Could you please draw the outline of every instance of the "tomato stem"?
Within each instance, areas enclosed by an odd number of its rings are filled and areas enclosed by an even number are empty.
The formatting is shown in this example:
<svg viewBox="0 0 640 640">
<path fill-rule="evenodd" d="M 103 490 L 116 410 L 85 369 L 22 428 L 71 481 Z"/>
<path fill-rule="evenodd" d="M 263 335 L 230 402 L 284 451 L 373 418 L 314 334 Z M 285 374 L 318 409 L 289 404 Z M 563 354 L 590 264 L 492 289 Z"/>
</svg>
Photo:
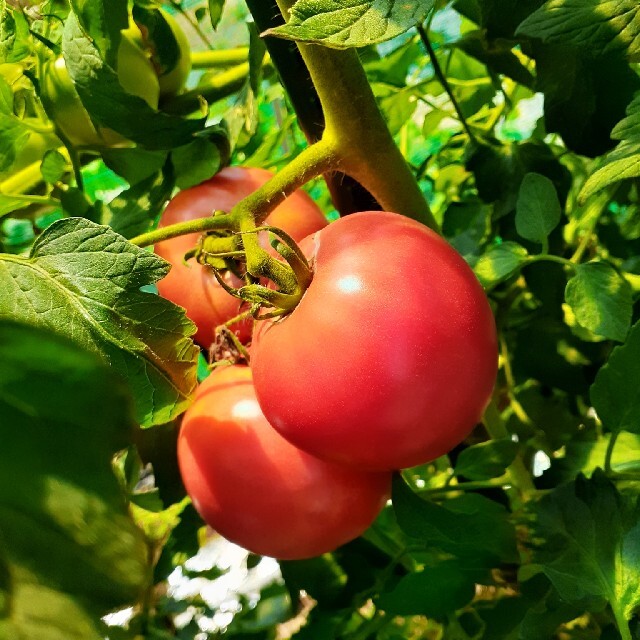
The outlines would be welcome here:
<svg viewBox="0 0 640 640">
<path fill-rule="evenodd" d="M 233 224 L 231 216 L 223 212 L 215 212 L 212 216 L 179 223 L 139 235 L 130 240 L 131 243 L 140 247 L 147 247 L 162 241 L 183 235 L 214 230 L 228 230 L 233 229 Z"/>
<path fill-rule="evenodd" d="M 319 96 L 325 117 L 326 127 L 323 139 L 335 149 L 340 159 L 340 170 L 360 182 L 376 199 L 384 209 L 405 215 L 419 221 L 436 230 L 438 225 L 421 190 L 410 168 L 394 141 L 379 109 L 358 55 L 354 50 L 339 51 L 316 45 L 298 44 L 299 48 Z M 289 0 L 279 0 L 278 4 L 286 17 L 293 2 Z"/>
<path fill-rule="evenodd" d="M 191 52 L 191 63 L 193 69 L 208 69 L 234 66 L 248 61 L 249 47 L 238 47 L 232 49 L 197 51 Z"/>
<path fill-rule="evenodd" d="M 508 467 L 507 472 L 512 484 L 518 491 L 522 500 L 526 500 L 530 494 L 535 492 L 536 488 L 530 474 L 525 466 L 520 454 L 518 454 L 512 464 Z M 492 439 L 503 439 L 511 437 L 505 426 L 497 406 L 495 400 L 491 400 L 483 416 L 483 422 L 487 431 Z"/>
</svg>

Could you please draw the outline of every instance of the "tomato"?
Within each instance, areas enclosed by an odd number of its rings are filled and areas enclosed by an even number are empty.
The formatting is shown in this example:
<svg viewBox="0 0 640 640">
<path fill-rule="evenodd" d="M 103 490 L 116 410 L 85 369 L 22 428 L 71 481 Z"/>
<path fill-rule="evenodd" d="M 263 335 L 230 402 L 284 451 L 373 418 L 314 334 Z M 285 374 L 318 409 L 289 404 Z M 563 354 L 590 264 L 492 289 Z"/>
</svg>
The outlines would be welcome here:
<svg viewBox="0 0 640 640">
<path fill-rule="evenodd" d="M 110 129 L 102 128 L 96 129 L 80 98 L 70 77 L 63 58 L 60 57 L 46 65 L 42 80 L 42 89 L 50 117 L 54 120 L 60 131 L 75 146 L 112 146 L 126 142 L 123 137 Z M 118 50 L 117 68 L 119 81 L 126 92 L 144 99 L 151 108 L 157 109 L 159 98 L 159 84 L 152 65 L 143 50 L 133 42 L 128 30 L 123 32 Z"/>
<path fill-rule="evenodd" d="M 302 559 L 328 552 L 360 535 L 368 528 L 385 504 L 389 494 L 391 476 L 388 472 L 378 473 L 363 472 L 322 461 L 296 448 L 280 436 L 267 422 L 256 400 L 250 368 L 241 366 L 231 366 L 215 370 L 198 388 L 194 403 L 185 414 L 178 440 L 178 459 L 183 481 L 195 507 L 206 522 L 229 540 L 255 553 L 283 559 Z"/>
<path fill-rule="evenodd" d="M 191 70 L 191 51 L 189 42 L 184 32 L 173 16 L 166 11 L 160 10 L 175 37 L 179 52 L 179 56 L 176 65 L 169 69 L 161 69 L 158 75 L 161 96 L 169 96 L 174 95 L 180 91 L 183 87 Z"/>
<path fill-rule="evenodd" d="M 31 131 L 24 142 L 20 145 L 15 157 L 9 169 L 0 173 L 0 181 L 24 169 L 34 163 L 42 161 L 43 157 L 47 150 L 56 148 L 61 145 L 60 141 L 53 133 L 40 133 L 35 131 Z M 36 120 L 37 124 L 41 124 L 40 120 Z"/>
<path fill-rule="evenodd" d="M 322 458 L 367 469 L 400 469 L 424 463 L 446 453 L 465 438 L 481 418 L 493 388 L 497 372 L 497 343 L 494 319 L 486 297 L 472 270 L 447 242 L 420 223 L 390 212 L 361 212 L 340 219 L 304 241 L 302 247 L 314 265 L 314 278 L 298 306 L 284 319 L 257 323 L 250 354 L 259 403 L 271 424 L 294 445 Z"/>
<path fill-rule="evenodd" d="M 173 265 L 169 274 L 157 284 L 161 295 L 186 309 L 188 317 L 199 327 L 194 340 L 207 349 L 213 341 L 216 326 L 223 324 L 240 312 L 240 302 L 231 296 L 218 284 L 211 269 L 191 261 L 185 266 L 183 259 L 184 254 L 196 244 L 200 234 L 190 234 L 158 243 L 155 247 L 155 252 Z M 265 183 L 274 174 L 263 169 L 235 167 L 227 167 L 211 179 L 177 194 L 165 209 L 159 227 L 208 216 L 215 210 L 229 211 L 236 204 Z M 321 211 L 304 191 L 296 191 L 271 213 L 267 222 L 283 229 L 297 240 L 326 226 L 327 222 Z M 247 341 L 250 336 L 250 323 L 234 327 L 241 340 Z M 237 287 L 243 283 L 229 272 L 226 276 L 228 284 Z"/>
</svg>

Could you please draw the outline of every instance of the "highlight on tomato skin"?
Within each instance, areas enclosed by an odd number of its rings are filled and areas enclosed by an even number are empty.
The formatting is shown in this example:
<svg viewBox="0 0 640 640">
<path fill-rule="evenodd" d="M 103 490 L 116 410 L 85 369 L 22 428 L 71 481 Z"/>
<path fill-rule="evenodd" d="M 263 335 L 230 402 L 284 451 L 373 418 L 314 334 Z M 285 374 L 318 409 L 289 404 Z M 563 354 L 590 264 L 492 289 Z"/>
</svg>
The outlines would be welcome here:
<svg viewBox="0 0 640 640">
<path fill-rule="evenodd" d="M 227 539 L 255 553 L 284 560 L 309 558 L 329 552 L 359 536 L 369 527 L 386 503 L 390 490 L 391 473 L 364 472 L 322 461 L 300 450 L 281 437 L 267 422 L 257 402 L 250 367 L 235 365 L 214 370 L 197 390 L 194 403 L 185 414 L 178 441 L 178 459 L 183 481 L 195 507 L 206 522 Z"/>
<path fill-rule="evenodd" d="M 199 234 L 195 233 L 166 240 L 155 245 L 155 252 L 173 265 L 168 275 L 157 283 L 159 294 L 186 309 L 187 315 L 198 327 L 194 340 L 203 347 L 207 348 L 213 343 L 216 326 L 223 324 L 240 313 L 240 301 L 228 294 L 217 281 L 211 269 L 192 260 L 184 264 L 183 255 L 197 244 Z M 212 178 L 194 187 L 181 191 L 168 204 L 160 220 L 159 228 L 174 224 L 208 216 L 215 210 L 230 211 L 239 201 L 248 196 L 270 179 L 275 174 L 264 169 L 239 167 L 226 167 Z M 276 207 L 265 222 L 283 229 L 297 241 L 327 225 L 327 221 L 322 212 L 306 192 L 298 190 Z M 242 342 L 248 342 L 251 334 L 251 323 L 247 321 L 231 327 Z M 231 287 L 242 287 L 242 281 L 228 271 L 224 278 Z"/>
<path fill-rule="evenodd" d="M 258 400 L 267 419 L 281 435 L 303 450 L 324 459 L 367 470 L 391 470 L 416 466 L 441 456 L 463 441 L 479 421 L 490 398 L 497 375 L 498 355 L 495 321 L 484 291 L 470 267 L 444 239 L 420 223 L 391 212 L 359 212 L 340 219 L 301 242 L 301 247 L 314 266 L 314 277 L 298 306 L 285 318 L 256 323 L 251 350 L 251 363 Z"/>
</svg>

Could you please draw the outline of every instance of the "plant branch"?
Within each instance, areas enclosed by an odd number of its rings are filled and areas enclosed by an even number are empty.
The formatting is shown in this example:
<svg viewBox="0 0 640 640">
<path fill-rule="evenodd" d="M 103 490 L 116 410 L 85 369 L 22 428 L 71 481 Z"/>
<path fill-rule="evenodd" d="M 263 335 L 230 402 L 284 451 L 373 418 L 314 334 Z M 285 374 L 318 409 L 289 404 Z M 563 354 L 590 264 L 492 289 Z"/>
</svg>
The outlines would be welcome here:
<svg viewBox="0 0 640 640">
<path fill-rule="evenodd" d="M 522 499 L 526 500 L 529 494 L 533 493 L 536 489 L 531 477 L 519 453 L 513 463 L 508 467 L 507 472 L 512 484 L 519 492 Z M 492 399 L 484 413 L 483 420 L 486 429 L 492 439 L 502 439 L 509 438 L 510 435 L 505 426 L 495 401 Z"/>
<path fill-rule="evenodd" d="M 244 63 L 248 60 L 249 47 L 238 47 L 233 49 L 195 51 L 191 53 L 191 64 L 193 69 L 197 70 L 201 69 L 224 68 Z"/>
<path fill-rule="evenodd" d="M 394 141 L 379 109 L 358 56 L 354 50 L 339 51 L 316 45 L 298 44 L 299 48 L 321 102 L 326 128 L 323 137 L 336 151 L 340 159 L 340 170 L 354 178 L 368 190 L 384 209 L 396 212 L 418 220 L 436 230 L 438 226 L 411 170 Z M 279 5 L 284 15 L 293 3 L 289 0 L 279 0 Z"/>
<path fill-rule="evenodd" d="M 440 65 L 426 30 L 422 25 L 418 25 L 417 29 L 422 42 L 426 49 L 438 80 L 446 92 L 457 114 L 458 118 L 471 141 L 477 142 L 475 137 L 468 124 L 459 104 L 443 71 Z"/>
<path fill-rule="evenodd" d="M 140 247 L 147 247 L 162 241 L 183 235 L 193 233 L 224 229 L 228 230 L 233 228 L 232 220 L 230 215 L 224 213 L 204 218 L 201 218 L 168 226 L 139 235 L 130 240 L 131 243 Z"/>
<path fill-rule="evenodd" d="M 604 469 L 607 474 L 611 474 L 613 472 L 612 465 L 612 458 L 615 444 L 621 432 L 612 432 L 610 435 L 609 441 L 607 445 L 604 462 Z"/>
</svg>

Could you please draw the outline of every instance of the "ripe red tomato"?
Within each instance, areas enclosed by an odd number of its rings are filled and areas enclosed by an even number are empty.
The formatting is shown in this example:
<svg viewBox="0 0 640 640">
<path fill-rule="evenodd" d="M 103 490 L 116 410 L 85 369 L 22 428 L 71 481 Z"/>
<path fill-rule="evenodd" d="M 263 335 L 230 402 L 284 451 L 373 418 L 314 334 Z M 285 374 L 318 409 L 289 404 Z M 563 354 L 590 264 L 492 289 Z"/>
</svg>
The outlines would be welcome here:
<svg viewBox="0 0 640 640">
<path fill-rule="evenodd" d="M 495 323 L 487 298 L 471 269 L 447 242 L 423 225 L 397 214 L 386 212 L 361 212 L 342 218 L 303 242 L 302 247 L 314 265 L 314 279 L 298 306 L 286 318 L 257 323 L 250 357 L 259 402 L 269 422 L 293 444 L 322 458 L 367 469 L 400 469 L 427 462 L 447 452 L 464 439 L 480 420 L 493 388 L 497 372 L 497 345 Z"/>
<path fill-rule="evenodd" d="M 267 422 L 257 403 L 250 368 L 236 365 L 215 370 L 198 388 L 194 403 L 185 414 L 178 442 L 178 458 L 183 481 L 195 507 L 207 523 L 228 539 L 255 553 L 283 559 L 302 559 L 328 552 L 358 536 L 369 527 L 387 501 L 390 488 L 390 473 L 363 472 L 320 460 L 296 448 L 279 435 Z"/>
<path fill-rule="evenodd" d="M 240 302 L 224 291 L 215 278 L 211 269 L 191 261 L 186 266 L 183 262 L 183 255 L 197 243 L 198 234 L 190 234 L 158 243 L 155 247 L 155 252 L 173 265 L 169 274 L 158 283 L 158 290 L 162 296 L 185 308 L 188 316 L 198 326 L 195 341 L 207 349 L 213 341 L 215 327 L 228 321 L 240 312 Z M 266 170 L 255 168 L 227 167 L 212 178 L 197 186 L 181 191 L 167 206 L 160 222 L 159 227 L 208 216 L 215 210 L 229 211 L 236 204 L 264 184 L 273 174 Z M 296 240 L 300 240 L 307 235 L 326 226 L 327 222 L 321 211 L 304 191 L 297 191 L 276 208 L 267 219 L 267 223 L 282 228 Z M 240 339 L 246 342 L 250 336 L 250 323 L 244 323 L 233 327 Z M 228 284 L 237 287 L 243 285 L 239 279 L 228 273 L 226 277 Z"/>
</svg>

